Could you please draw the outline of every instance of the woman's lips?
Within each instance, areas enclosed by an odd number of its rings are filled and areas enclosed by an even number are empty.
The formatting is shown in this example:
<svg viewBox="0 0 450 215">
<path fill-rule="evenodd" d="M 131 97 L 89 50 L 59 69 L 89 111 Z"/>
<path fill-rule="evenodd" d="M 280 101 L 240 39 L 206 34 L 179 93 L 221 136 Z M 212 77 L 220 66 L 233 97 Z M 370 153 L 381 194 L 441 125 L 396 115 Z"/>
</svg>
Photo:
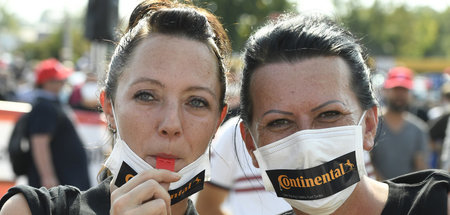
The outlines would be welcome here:
<svg viewBox="0 0 450 215">
<path fill-rule="evenodd" d="M 162 153 L 157 153 L 155 157 L 158 157 L 168 159 L 178 159 L 178 157 L 174 155 Z"/>
</svg>

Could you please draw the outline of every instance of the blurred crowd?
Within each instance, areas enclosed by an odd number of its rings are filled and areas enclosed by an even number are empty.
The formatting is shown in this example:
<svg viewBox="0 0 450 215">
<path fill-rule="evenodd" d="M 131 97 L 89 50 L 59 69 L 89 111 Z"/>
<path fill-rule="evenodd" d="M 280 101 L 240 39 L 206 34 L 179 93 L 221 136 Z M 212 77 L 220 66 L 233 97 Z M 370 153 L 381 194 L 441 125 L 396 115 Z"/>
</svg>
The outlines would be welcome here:
<svg viewBox="0 0 450 215">
<path fill-rule="evenodd" d="M 39 60 L 27 61 L 20 56 L 4 55 L 0 60 L 0 100 L 10 101 L 31 103 L 34 99 L 36 89 L 37 71 L 37 67 L 40 62 Z M 97 83 L 97 74 L 89 68 L 89 57 L 82 57 L 74 63 L 69 61 L 59 62 L 65 67 L 71 70 L 71 74 L 67 79 L 62 89 L 59 93 L 60 102 L 70 105 L 72 108 L 91 111 L 99 111 L 98 101 L 97 96 L 98 92 Z"/>
</svg>

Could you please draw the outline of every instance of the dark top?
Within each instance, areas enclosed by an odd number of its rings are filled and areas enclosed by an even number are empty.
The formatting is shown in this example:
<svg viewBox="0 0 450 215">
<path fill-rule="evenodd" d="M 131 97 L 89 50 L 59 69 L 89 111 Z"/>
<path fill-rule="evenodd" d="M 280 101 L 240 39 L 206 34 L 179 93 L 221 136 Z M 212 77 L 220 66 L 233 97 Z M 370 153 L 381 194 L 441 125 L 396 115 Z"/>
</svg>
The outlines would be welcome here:
<svg viewBox="0 0 450 215">
<path fill-rule="evenodd" d="M 439 170 L 424 170 L 405 175 L 385 181 L 389 186 L 389 192 L 388 199 L 382 214 L 435 214 L 433 215 L 442 214 L 447 214 L 447 210 L 448 194 L 450 190 L 450 175 L 447 171 Z"/>
<path fill-rule="evenodd" d="M 384 181 L 389 185 L 389 192 L 387 201 L 381 215 L 404 214 L 416 215 L 421 214 L 432 214 L 434 215 L 447 214 L 447 210 L 448 194 L 450 190 L 450 175 L 448 172 L 441 170 L 425 170 L 421 171 L 415 172 Z M 282 215 L 294 215 L 294 211 L 290 211 L 280 214 Z"/>
<path fill-rule="evenodd" d="M 110 184 L 112 177 L 108 177 L 98 185 L 86 191 L 81 191 L 77 188 L 72 186 L 60 186 L 49 189 L 43 188 L 39 189 L 24 185 L 20 185 L 12 188 L 4 195 L 0 201 L 0 211 L 6 201 L 15 194 L 22 193 L 26 199 L 33 215 L 64 214 L 70 215 L 81 214 L 85 215 L 96 214 L 98 215 L 109 214 L 110 208 Z M 190 198 L 188 201 L 188 207 L 185 215 L 198 215 L 198 214 Z"/>
<path fill-rule="evenodd" d="M 430 138 L 434 141 L 438 143 L 442 143 L 443 139 L 444 141 L 448 121 L 450 114 L 444 114 L 434 121 L 430 123 L 430 127 L 429 132 Z"/>
<path fill-rule="evenodd" d="M 59 181 L 62 185 L 72 185 L 86 191 L 90 186 L 88 171 L 88 165 L 87 156 L 80 138 L 72 122 L 64 111 L 63 108 L 56 98 L 52 98 L 48 96 L 42 96 L 37 98 L 29 115 L 28 122 L 28 131 L 30 135 L 37 134 L 47 134 L 51 135 L 50 147 L 54 169 Z M 40 178 L 33 161 L 27 174 L 29 185 L 35 187 L 41 187 Z"/>
</svg>

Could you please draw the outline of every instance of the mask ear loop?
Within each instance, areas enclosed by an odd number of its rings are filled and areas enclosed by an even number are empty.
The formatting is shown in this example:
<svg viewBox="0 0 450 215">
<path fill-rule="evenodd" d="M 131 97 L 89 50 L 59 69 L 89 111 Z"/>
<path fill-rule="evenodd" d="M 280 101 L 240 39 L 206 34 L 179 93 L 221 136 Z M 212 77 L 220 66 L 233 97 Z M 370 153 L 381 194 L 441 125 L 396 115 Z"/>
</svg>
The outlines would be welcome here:
<svg viewBox="0 0 450 215">
<path fill-rule="evenodd" d="M 118 136 L 116 137 L 121 140 L 122 139 L 119 131 L 119 125 L 118 118 L 116 116 L 114 106 L 114 102 L 113 104 L 112 100 L 110 100 L 112 110 L 113 116 L 115 120 L 116 130 L 117 132 L 114 134 Z"/>
<path fill-rule="evenodd" d="M 362 115 L 357 125 L 359 125 L 357 126 L 361 125 L 362 121 L 363 121 L 365 116 L 367 112 L 367 110 L 365 110 Z"/>
</svg>

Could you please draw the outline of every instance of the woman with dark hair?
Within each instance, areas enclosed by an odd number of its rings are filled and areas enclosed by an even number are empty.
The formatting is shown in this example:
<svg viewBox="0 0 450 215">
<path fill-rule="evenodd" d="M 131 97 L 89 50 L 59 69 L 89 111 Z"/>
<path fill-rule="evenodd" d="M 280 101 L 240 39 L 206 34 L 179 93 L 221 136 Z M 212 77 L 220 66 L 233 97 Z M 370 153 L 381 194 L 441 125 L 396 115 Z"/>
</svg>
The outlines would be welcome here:
<svg viewBox="0 0 450 215">
<path fill-rule="evenodd" d="M 243 54 L 244 64 L 241 94 L 241 130 L 246 146 L 255 166 L 260 168 L 266 190 L 273 190 L 294 208 L 289 214 L 444 214 L 448 213 L 450 178 L 448 172 L 433 170 L 418 172 L 382 182 L 367 177 L 364 165 L 363 150 L 370 150 L 374 147 L 378 118 L 377 104 L 370 82 L 370 70 L 366 62 L 367 57 L 362 47 L 351 33 L 326 17 L 316 16 L 291 16 L 287 15 L 268 24 L 257 31 L 249 38 Z"/>
<path fill-rule="evenodd" d="M 216 17 L 207 11 L 188 4 L 163 0 L 159 1 L 144 1 L 137 6 L 131 15 L 127 29 L 117 46 L 109 66 L 100 98 L 109 128 L 115 137 L 113 150 L 105 163 L 105 168 L 100 175 L 102 182 L 84 193 L 71 186 L 61 186 L 49 189 L 36 189 L 25 186 L 18 186 L 11 189 L 0 201 L 1 214 L 193 214 L 197 214 L 192 202 L 187 197 L 203 188 L 203 182 L 208 179 L 209 167 L 208 145 L 228 110 L 225 101 L 225 85 L 226 60 L 230 51 L 227 35 Z"/>
</svg>

